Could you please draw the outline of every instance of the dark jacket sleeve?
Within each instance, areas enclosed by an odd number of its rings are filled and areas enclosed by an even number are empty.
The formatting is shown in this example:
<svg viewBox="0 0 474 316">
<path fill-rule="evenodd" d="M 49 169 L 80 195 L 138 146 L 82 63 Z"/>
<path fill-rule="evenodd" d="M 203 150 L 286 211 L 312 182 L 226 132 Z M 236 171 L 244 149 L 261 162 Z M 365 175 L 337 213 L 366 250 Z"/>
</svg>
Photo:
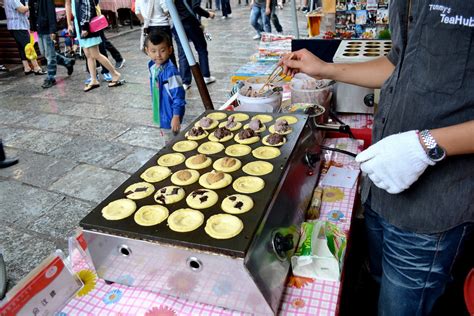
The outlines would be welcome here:
<svg viewBox="0 0 474 316">
<path fill-rule="evenodd" d="M 209 18 L 210 15 L 208 11 L 200 7 L 201 1 L 199 0 L 191 0 L 192 2 L 191 8 L 196 14 L 202 17 Z M 185 0 L 183 1 L 188 1 L 186 0 Z M 188 2 L 189 4 L 189 1 Z"/>
<path fill-rule="evenodd" d="M 28 3 L 29 8 L 30 30 L 34 32 L 37 31 L 38 31 L 37 26 L 38 4 L 38 0 L 30 0 Z"/>
<path fill-rule="evenodd" d="M 80 13 L 81 18 L 79 22 L 82 31 L 89 31 L 89 23 L 92 18 L 91 13 L 91 7 L 92 5 L 90 0 L 81 0 L 80 3 L 80 9 L 81 15 Z"/>
<path fill-rule="evenodd" d="M 53 0 L 45 0 L 47 4 L 47 14 L 49 29 L 49 34 L 55 33 L 57 30 L 57 26 L 56 15 L 55 6 Z"/>
</svg>

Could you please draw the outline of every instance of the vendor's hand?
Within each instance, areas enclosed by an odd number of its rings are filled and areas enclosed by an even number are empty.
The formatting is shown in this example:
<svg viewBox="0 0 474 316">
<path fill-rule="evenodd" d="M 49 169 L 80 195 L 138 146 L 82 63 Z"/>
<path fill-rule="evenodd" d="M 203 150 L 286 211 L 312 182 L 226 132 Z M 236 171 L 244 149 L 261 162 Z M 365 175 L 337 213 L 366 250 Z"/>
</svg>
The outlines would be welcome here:
<svg viewBox="0 0 474 316">
<path fill-rule="evenodd" d="M 328 64 L 317 57 L 307 50 L 306 49 L 302 49 L 286 55 L 280 60 L 278 64 L 283 67 L 285 75 L 293 76 L 297 73 L 302 72 L 315 78 L 319 80 L 322 79 L 327 79 L 328 77 L 325 73 L 327 69 Z"/>
<path fill-rule="evenodd" d="M 357 155 L 356 161 L 361 163 L 360 167 L 363 172 L 366 173 L 376 186 L 387 191 L 388 193 L 395 194 L 399 193 L 407 189 L 416 181 L 429 165 L 434 165 L 435 163 L 429 159 L 419 140 L 417 131 L 409 131 L 403 133 L 392 135 L 383 139 L 369 147 L 369 148 Z"/>
<path fill-rule="evenodd" d="M 214 19 L 216 14 L 212 11 L 209 11 L 209 18 Z"/>
<path fill-rule="evenodd" d="M 172 131 L 176 133 L 179 132 L 180 128 L 180 120 L 179 116 L 174 115 L 171 121 L 171 125 Z"/>
<path fill-rule="evenodd" d="M 81 34 L 81 38 L 83 38 L 87 37 L 88 33 L 89 35 L 88 31 L 82 31 Z"/>
</svg>

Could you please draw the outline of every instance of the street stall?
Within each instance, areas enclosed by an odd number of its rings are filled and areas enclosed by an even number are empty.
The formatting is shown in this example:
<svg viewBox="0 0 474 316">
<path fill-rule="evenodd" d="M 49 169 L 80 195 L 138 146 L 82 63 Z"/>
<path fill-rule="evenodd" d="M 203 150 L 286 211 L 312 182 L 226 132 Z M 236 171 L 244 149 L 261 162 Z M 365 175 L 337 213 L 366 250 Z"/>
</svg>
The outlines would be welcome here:
<svg viewBox="0 0 474 316">
<path fill-rule="evenodd" d="M 306 78 L 284 78 L 276 69 L 277 57 L 292 50 L 287 40 L 267 35 L 272 40 L 262 41 L 257 58 L 263 72 L 237 78 L 244 81 L 229 101 L 215 111 L 204 84 L 200 91 L 206 110 L 111 194 L 80 222 L 78 233 L 69 239 L 69 257 L 55 253 L 9 293 L 0 310 L 0 315 L 8 315 L 13 312 L 76 314 L 216 315 L 338 315 L 346 252 L 357 193 L 359 168 L 353 157 L 368 144 L 355 138 L 346 122 L 353 122 L 354 131 L 371 129 L 370 114 L 334 117 L 332 101 L 334 82 L 314 82 Z M 253 111 L 244 110 L 244 97 L 255 99 Z M 267 99 L 272 99 L 271 107 L 264 106 Z"/>
</svg>

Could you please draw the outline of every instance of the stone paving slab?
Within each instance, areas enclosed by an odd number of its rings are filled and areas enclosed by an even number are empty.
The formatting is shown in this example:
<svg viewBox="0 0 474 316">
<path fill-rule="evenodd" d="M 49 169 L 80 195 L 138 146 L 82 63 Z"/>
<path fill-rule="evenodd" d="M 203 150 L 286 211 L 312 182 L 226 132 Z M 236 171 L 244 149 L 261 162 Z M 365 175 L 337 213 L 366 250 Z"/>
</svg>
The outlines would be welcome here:
<svg viewBox="0 0 474 316">
<path fill-rule="evenodd" d="M 124 124 L 117 122 L 112 122 L 108 120 L 104 120 L 91 118 L 81 118 L 76 121 L 67 127 L 65 130 L 67 133 L 77 135 L 83 135 L 92 136 L 101 139 L 111 140 L 121 135 L 125 132 L 130 129 L 130 125 Z M 122 121 L 126 123 L 128 122 Z"/>
<path fill-rule="evenodd" d="M 0 220 L 11 223 L 17 223 L 20 225 L 27 225 L 33 222 L 39 217 L 57 204 L 63 199 L 62 195 L 37 188 L 14 181 L 0 181 L 0 201 L 2 201 L 0 205 Z"/>
<path fill-rule="evenodd" d="M 40 238 L 36 235 L 23 230 L 19 227 L 11 226 L 0 220 L 0 225 L 3 229 L 0 229 L 0 249 L 3 254 L 7 270 L 7 276 L 9 280 L 8 288 L 10 289 L 20 280 L 43 261 L 48 255 L 57 249 L 55 243 L 45 239 Z"/>
<path fill-rule="evenodd" d="M 159 128 L 138 126 L 133 128 L 122 135 L 115 140 L 134 146 L 143 147 L 159 150 L 163 147 L 165 143 L 164 138 L 162 132 Z"/>
<path fill-rule="evenodd" d="M 67 143 L 73 139 L 73 137 L 62 134 L 56 133 L 37 130 L 27 130 L 23 133 L 17 134 L 7 141 L 7 145 L 13 147 L 19 148 L 21 149 L 34 151 L 40 153 L 48 153 L 61 146 Z"/>
<path fill-rule="evenodd" d="M 59 180 L 49 187 L 50 190 L 56 191 L 65 194 L 69 196 L 88 201 L 99 203 L 104 199 L 130 176 L 129 175 L 118 171 L 104 169 L 90 165 L 79 165 Z"/>
<path fill-rule="evenodd" d="M 31 128 L 43 130 L 47 130 L 55 132 L 62 132 L 66 130 L 68 126 L 75 123 L 76 118 L 62 115 L 46 113 L 34 113 L 34 116 L 26 119 L 21 120 L 17 125 L 26 128 Z"/>
<path fill-rule="evenodd" d="M 134 149 L 129 146 L 114 142 L 88 137 L 81 136 L 76 138 L 70 142 L 58 148 L 50 153 L 52 156 L 59 158 L 67 159 L 71 161 L 80 162 L 103 167 L 110 167 L 127 156 Z"/>
<path fill-rule="evenodd" d="M 158 151 L 144 148 L 134 148 L 133 152 L 123 159 L 112 166 L 112 168 L 121 171 L 131 174 L 135 172 L 147 162 L 151 157 L 157 153 Z"/>
<path fill-rule="evenodd" d="M 14 110 L 2 108 L 0 108 L 0 124 L 4 124 L 9 125 L 14 124 L 32 117 L 35 116 L 35 113 L 30 112 L 22 110 Z"/>
<path fill-rule="evenodd" d="M 52 239 L 56 239 L 66 241 L 68 237 L 73 236 L 74 233 L 78 226 L 79 221 L 87 215 L 93 208 L 96 204 L 67 197 L 62 202 L 58 204 L 45 214 L 45 215 L 38 219 L 28 226 L 28 229 L 51 237 Z"/>
<path fill-rule="evenodd" d="M 108 117 L 110 113 L 113 109 L 113 105 L 108 106 L 104 105 L 98 106 L 95 104 L 91 104 L 83 102 L 79 102 L 69 101 L 70 105 L 61 112 L 66 115 L 91 118 L 100 119 L 104 119 Z M 66 101 L 61 104 L 68 104 Z"/>
<path fill-rule="evenodd" d="M 2 99 L 0 103 L 3 109 L 12 110 L 29 111 L 33 113 L 37 112 L 54 113 L 60 114 L 67 110 L 71 108 L 72 104 L 65 101 L 60 102 L 55 99 L 42 99 L 38 98 L 32 99 L 31 97 L 23 96 L 23 95 L 15 97 L 16 96 L 3 96 L 2 94 Z"/>
<path fill-rule="evenodd" d="M 7 150 L 7 157 L 16 157 L 20 159 L 21 163 L 5 169 L 0 169 L 0 177 L 16 179 L 15 180 L 38 187 L 48 187 L 66 173 L 77 165 L 75 162 L 63 159 L 58 159 L 53 157 L 22 150 Z"/>
</svg>

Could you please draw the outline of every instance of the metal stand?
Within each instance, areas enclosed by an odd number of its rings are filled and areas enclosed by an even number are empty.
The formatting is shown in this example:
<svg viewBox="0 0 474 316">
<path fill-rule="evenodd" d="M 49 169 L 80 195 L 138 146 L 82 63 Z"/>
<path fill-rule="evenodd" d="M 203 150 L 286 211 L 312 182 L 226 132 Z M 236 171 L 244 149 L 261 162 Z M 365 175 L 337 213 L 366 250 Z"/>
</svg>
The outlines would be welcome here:
<svg viewBox="0 0 474 316">
<path fill-rule="evenodd" d="M 170 14 L 180 42 L 185 54 L 193 76 L 197 86 L 204 106 L 206 110 L 214 110 L 213 104 L 199 66 L 196 62 L 193 54 L 187 37 L 173 0 L 166 0 L 166 4 L 168 8 Z"/>
<path fill-rule="evenodd" d="M 300 38 L 298 24 L 297 12 L 296 5 L 296 0 L 292 0 L 291 2 L 292 20 L 293 27 L 295 34 L 296 39 L 298 39 Z"/>
</svg>

